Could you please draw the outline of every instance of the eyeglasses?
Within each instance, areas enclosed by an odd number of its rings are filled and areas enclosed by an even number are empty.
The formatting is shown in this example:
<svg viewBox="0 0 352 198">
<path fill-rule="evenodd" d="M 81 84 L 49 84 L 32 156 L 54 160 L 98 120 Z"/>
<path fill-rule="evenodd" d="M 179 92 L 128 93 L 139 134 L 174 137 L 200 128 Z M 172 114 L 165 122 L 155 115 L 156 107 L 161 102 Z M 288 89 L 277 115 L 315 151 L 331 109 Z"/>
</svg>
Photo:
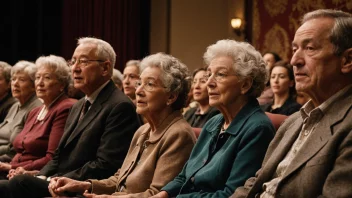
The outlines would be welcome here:
<svg viewBox="0 0 352 198">
<path fill-rule="evenodd" d="M 70 59 L 72 60 L 68 60 L 67 63 L 70 67 L 71 67 L 77 63 L 78 66 L 80 67 L 84 67 L 88 66 L 89 62 L 94 62 L 92 61 L 101 62 L 106 62 L 103 60 L 96 60 L 80 59 Z"/>
<path fill-rule="evenodd" d="M 208 71 L 207 71 L 205 75 L 204 76 L 204 77 L 207 81 L 209 78 L 213 76 L 216 82 L 222 82 L 229 76 L 238 76 L 234 74 L 228 74 L 224 71 L 218 71 L 214 73 L 212 73 Z"/>
<path fill-rule="evenodd" d="M 135 88 L 136 90 L 140 87 L 142 86 L 145 91 L 149 91 L 149 92 L 154 90 L 154 89 L 158 87 L 158 86 L 153 80 L 149 80 L 145 82 L 139 81 L 138 80 L 135 84 Z M 162 87 L 165 88 L 167 87 Z"/>
</svg>

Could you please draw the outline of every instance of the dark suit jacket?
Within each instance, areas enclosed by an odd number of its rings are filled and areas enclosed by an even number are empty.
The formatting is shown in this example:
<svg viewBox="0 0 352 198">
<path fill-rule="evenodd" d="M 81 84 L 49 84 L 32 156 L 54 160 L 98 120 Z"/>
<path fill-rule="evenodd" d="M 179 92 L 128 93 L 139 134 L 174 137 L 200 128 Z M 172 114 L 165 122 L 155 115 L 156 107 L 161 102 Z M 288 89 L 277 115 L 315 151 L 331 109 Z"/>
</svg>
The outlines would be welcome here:
<svg viewBox="0 0 352 198">
<path fill-rule="evenodd" d="M 140 125 L 133 103 L 110 81 L 101 91 L 85 116 L 78 122 L 80 113 L 84 103 L 84 98 L 78 101 L 72 108 L 69 114 L 65 127 L 64 134 L 54 155 L 53 159 L 40 171 L 39 175 L 51 176 L 63 176 L 79 180 L 84 180 L 92 178 L 97 179 L 101 179 L 106 178 L 114 174 L 121 166 L 127 152 L 134 133 Z"/>
<path fill-rule="evenodd" d="M 340 101 L 335 101 L 327 111 L 324 116 L 316 127 L 315 131 L 310 135 L 287 169 L 281 181 L 278 186 L 276 197 L 297 197 L 302 198 L 325 197 L 352 197 L 352 121 L 352 87 L 341 97 Z M 261 169 L 257 172 L 256 177 L 248 179 L 244 187 L 238 188 L 232 197 L 255 197 L 255 195 L 262 192 L 262 187 L 263 183 L 270 181 L 279 164 L 284 158 L 297 138 L 301 130 L 303 122 L 302 117 L 297 113 L 289 117 L 279 129 L 274 139 L 269 147 Z"/>
</svg>

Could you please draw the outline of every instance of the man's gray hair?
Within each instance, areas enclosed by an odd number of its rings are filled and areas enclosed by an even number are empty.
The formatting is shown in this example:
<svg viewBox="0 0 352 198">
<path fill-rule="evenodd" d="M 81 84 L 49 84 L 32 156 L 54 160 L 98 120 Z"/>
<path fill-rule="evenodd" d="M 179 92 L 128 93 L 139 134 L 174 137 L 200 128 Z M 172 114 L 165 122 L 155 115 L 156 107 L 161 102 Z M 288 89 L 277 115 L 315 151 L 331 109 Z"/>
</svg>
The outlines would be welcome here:
<svg viewBox="0 0 352 198">
<path fill-rule="evenodd" d="M 320 9 L 310 12 L 306 13 L 303 17 L 302 21 L 301 25 L 302 24 L 310 20 L 320 18 L 331 18 L 335 20 L 334 26 L 331 30 L 330 38 L 331 42 L 334 46 L 334 54 L 338 56 L 341 56 L 344 51 L 350 48 L 352 48 L 352 15 L 349 13 L 338 10 L 326 9 Z"/>
<path fill-rule="evenodd" d="M 89 37 L 84 37 L 78 39 L 77 45 L 86 44 L 94 44 L 97 46 L 96 55 L 97 57 L 105 59 L 109 61 L 110 61 L 111 65 L 110 75 L 112 76 L 114 65 L 115 67 L 116 59 L 116 54 L 112 46 L 107 42 L 103 40 L 97 38 Z"/>
</svg>

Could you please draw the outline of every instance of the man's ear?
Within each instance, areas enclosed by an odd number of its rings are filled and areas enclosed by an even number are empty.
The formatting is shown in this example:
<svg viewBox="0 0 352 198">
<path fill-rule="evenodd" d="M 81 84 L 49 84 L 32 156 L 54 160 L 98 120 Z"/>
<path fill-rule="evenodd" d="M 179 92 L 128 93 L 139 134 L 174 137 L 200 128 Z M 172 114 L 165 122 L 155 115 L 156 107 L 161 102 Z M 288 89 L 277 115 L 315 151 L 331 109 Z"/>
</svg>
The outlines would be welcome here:
<svg viewBox="0 0 352 198">
<path fill-rule="evenodd" d="M 103 70 L 103 76 L 105 76 L 109 74 L 111 70 L 111 65 L 110 61 L 107 61 L 103 63 L 103 68 L 102 66 Z"/>
<path fill-rule="evenodd" d="M 179 95 L 175 93 L 171 93 L 167 101 L 167 104 L 168 106 L 172 104 L 177 100 L 178 96 Z"/>
<path fill-rule="evenodd" d="M 341 72 L 345 74 L 352 73 L 352 48 L 350 48 L 346 50 L 345 51 L 343 54 L 343 58 L 342 63 Z"/>
<path fill-rule="evenodd" d="M 252 78 L 246 78 L 244 79 L 243 79 L 241 88 L 241 92 L 243 95 L 247 93 L 252 86 L 253 80 Z"/>
</svg>

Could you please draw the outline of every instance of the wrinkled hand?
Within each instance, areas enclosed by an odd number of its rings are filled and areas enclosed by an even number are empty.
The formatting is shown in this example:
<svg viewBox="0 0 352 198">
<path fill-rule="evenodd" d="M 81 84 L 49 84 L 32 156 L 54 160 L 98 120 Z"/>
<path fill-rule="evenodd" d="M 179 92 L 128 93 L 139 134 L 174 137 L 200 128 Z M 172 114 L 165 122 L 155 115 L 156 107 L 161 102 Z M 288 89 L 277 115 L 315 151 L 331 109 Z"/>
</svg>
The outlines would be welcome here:
<svg viewBox="0 0 352 198">
<path fill-rule="evenodd" d="M 64 195 L 65 192 L 71 192 L 82 193 L 90 188 L 91 184 L 92 183 L 88 182 L 79 181 L 64 177 L 54 177 L 56 178 L 52 178 L 50 182 L 48 187 L 49 191 L 53 197 L 58 196 Z"/>
<path fill-rule="evenodd" d="M 17 167 L 16 169 L 12 169 L 10 170 L 8 175 L 7 176 L 7 177 L 9 180 L 13 178 L 14 176 L 19 175 L 25 174 L 29 175 L 34 176 L 38 173 L 40 172 L 37 170 L 27 171 L 22 167 Z"/>
<path fill-rule="evenodd" d="M 166 191 L 162 191 L 160 192 L 150 198 L 169 198 L 169 196 L 167 192 Z"/>
<path fill-rule="evenodd" d="M 119 196 L 107 195 L 97 195 L 93 193 L 88 193 L 88 191 L 85 191 L 83 195 L 87 198 L 123 198 L 123 196 Z"/>
<path fill-rule="evenodd" d="M 16 170 L 14 169 L 10 169 L 9 173 L 8 173 L 7 177 L 9 180 L 12 179 L 13 176 L 14 178 Z"/>
<path fill-rule="evenodd" d="M 11 167 L 12 166 L 8 163 L 0 162 L 0 171 L 10 171 Z"/>
</svg>

